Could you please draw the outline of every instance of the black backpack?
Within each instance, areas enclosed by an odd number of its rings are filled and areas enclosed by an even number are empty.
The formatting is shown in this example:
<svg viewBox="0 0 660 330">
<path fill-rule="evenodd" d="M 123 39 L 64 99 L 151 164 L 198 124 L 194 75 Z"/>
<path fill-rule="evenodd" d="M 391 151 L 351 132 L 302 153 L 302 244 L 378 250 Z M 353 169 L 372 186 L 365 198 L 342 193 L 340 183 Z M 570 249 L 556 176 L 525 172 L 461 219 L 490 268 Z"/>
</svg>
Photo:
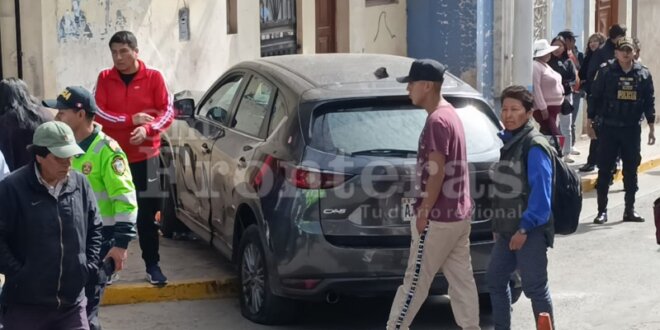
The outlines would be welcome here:
<svg viewBox="0 0 660 330">
<path fill-rule="evenodd" d="M 561 158 L 561 151 L 555 151 L 554 148 L 552 154 L 554 175 L 553 182 L 553 191 L 552 212 L 554 220 L 554 224 L 555 234 L 567 235 L 575 232 L 578 226 L 582 207 L 582 196 L 581 179 L 578 173 L 567 165 Z M 527 150 L 529 150 L 533 138 L 530 138 Z M 560 146 L 554 136 L 556 146 Z M 546 137 L 539 134 L 538 136 Z"/>
</svg>

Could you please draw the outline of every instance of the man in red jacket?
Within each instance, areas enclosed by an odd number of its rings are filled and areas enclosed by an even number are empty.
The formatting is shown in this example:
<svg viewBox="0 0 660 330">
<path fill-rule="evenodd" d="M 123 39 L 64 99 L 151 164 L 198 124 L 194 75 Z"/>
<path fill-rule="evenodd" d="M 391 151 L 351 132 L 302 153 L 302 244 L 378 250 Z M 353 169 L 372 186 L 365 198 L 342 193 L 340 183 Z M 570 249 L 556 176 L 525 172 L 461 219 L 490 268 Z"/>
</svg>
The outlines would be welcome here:
<svg viewBox="0 0 660 330">
<path fill-rule="evenodd" d="M 148 67 L 138 58 L 137 40 L 133 33 L 126 31 L 121 31 L 114 34 L 110 40 L 109 45 L 112 55 L 114 67 L 100 72 L 95 90 L 95 98 L 99 109 L 95 120 L 102 125 L 105 133 L 116 140 L 127 155 L 137 193 L 138 211 L 137 226 L 140 246 L 145 263 L 148 281 L 155 285 L 165 285 L 167 281 L 159 266 L 159 241 L 158 227 L 153 218 L 160 207 L 159 157 L 160 147 L 160 133 L 166 130 L 172 123 L 174 116 L 172 105 L 172 96 L 168 91 L 162 74 L 158 71 Z"/>
</svg>

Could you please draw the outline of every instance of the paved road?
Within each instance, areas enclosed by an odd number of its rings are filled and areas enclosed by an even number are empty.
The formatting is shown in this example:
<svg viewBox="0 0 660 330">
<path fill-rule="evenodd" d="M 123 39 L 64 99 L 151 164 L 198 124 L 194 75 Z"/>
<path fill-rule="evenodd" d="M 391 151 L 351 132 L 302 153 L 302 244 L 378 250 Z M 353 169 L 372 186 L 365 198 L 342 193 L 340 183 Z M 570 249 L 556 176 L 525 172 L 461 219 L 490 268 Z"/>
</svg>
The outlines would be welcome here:
<svg viewBox="0 0 660 330">
<path fill-rule="evenodd" d="M 623 223 L 618 220 L 623 211 L 622 183 L 615 184 L 611 195 L 610 224 L 599 226 L 590 223 L 596 212 L 595 198 L 593 193 L 586 195 L 584 203 L 582 224 L 577 234 L 557 238 L 555 246 L 549 254 L 550 283 L 557 316 L 558 329 L 660 330 L 660 249 L 655 240 L 651 209 L 654 198 L 660 197 L 660 169 L 640 175 L 640 188 L 637 206 L 641 214 L 648 219 L 644 224 Z M 241 317 L 237 301 L 233 299 L 103 307 L 101 312 L 105 330 L 148 329 L 236 329 L 240 330 L 277 329 L 343 330 L 350 329 L 382 329 L 389 310 L 390 299 L 352 300 L 342 301 L 336 305 L 312 304 L 304 306 L 301 310 L 301 320 L 295 325 L 283 327 L 266 327 L 250 323 Z M 426 303 L 413 325 L 413 329 L 456 329 L 447 299 L 443 297 L 436 297 Z M 514 329 L 534 329 L 529 300 L 523 298 L 514 307 L 513 317 Z M 487 329 L 492 328 L 489 315 L 482 313 L 482 328 Z"/>
</svg>

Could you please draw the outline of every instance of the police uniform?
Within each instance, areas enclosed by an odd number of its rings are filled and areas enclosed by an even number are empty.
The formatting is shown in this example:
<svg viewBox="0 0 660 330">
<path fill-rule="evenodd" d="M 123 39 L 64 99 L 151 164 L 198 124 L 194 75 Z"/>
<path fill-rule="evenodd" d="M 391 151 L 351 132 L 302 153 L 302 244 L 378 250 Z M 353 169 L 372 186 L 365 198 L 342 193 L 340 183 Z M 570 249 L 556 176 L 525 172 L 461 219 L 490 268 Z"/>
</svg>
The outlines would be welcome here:
<svg viewBox="0 0 660 330">
<path fill-rule="evenodd" d="M 97 200 L 99 212 L 102 218 L 102 244 L 100 254 L 102 261 L 112 247 L 127 249 L 129 243 L 136 235 L 137 204 L 136 191 L 128 164 L 127 157 L 117 142 L 102 132 L 100 126 L 94 125 L 93 133 L 78 144 L 85 153 L 72 159 L 72 168 L 84 174 L 91 185 Z M 46 106 L 58 109 L 76 109 L 84 110 L 90 113 L 95 113 L 97 109 L 92 95 L 82 87 L 67 87 L 56 100 L 43 102 Z M 91 276 L 86 285 L 87 312 L 90 323 L 90 329 L 100 329 L 98 318 L 98 309 L 104 288 L 111 273 L 107 274 L 100 263 L 98 276 Z"/>
<path fill-rule="evenodd" d="M 623 165 L 623 170 L 625 194 L 625 204 L 624 221 L 645 221 L 634 211 L 635 195 L 638 188 L 637 179 L 637 172 L 641 159 L 641 124 L 643 115 L 651 126 L 655 120 L 654 97 L 654 89 L 651 75 L 648 69 L 637 62 L 633 62 L 632 70 L 625 73 L 616 58 L 604 64 L 597 73 L 593 82 L 591 100 L 595 106 L 596 116 L 596 123 L 599 129 L 599 155 L 598 159 L 599 179 L 596 186 L 598 194 L 598 215 L 594 222 L 602 224 L 607 221 L 607 211 L 609 180 L 599 180 L 610 176 L 615 167 L 617 155 L 620 153 Z M 617 49 L 629 48 L 634 49 L 631 39 L 623 38 L 617 43 Z"/>
</svg>

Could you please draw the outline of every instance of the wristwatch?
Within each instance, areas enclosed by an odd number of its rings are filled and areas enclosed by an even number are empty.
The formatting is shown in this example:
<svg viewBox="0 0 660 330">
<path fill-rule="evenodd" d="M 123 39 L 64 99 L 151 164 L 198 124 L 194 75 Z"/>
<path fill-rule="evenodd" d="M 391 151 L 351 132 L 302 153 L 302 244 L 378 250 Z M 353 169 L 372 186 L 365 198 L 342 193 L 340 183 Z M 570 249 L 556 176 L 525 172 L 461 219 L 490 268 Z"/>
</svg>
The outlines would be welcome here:
<svg viewBox="0 0 660 330">
<path fill-rule="evenodd" d="M 517 232 L 523 235 L 527 235 L 527 231 L 523 228 L 520 228 Z"/>
</svg>

